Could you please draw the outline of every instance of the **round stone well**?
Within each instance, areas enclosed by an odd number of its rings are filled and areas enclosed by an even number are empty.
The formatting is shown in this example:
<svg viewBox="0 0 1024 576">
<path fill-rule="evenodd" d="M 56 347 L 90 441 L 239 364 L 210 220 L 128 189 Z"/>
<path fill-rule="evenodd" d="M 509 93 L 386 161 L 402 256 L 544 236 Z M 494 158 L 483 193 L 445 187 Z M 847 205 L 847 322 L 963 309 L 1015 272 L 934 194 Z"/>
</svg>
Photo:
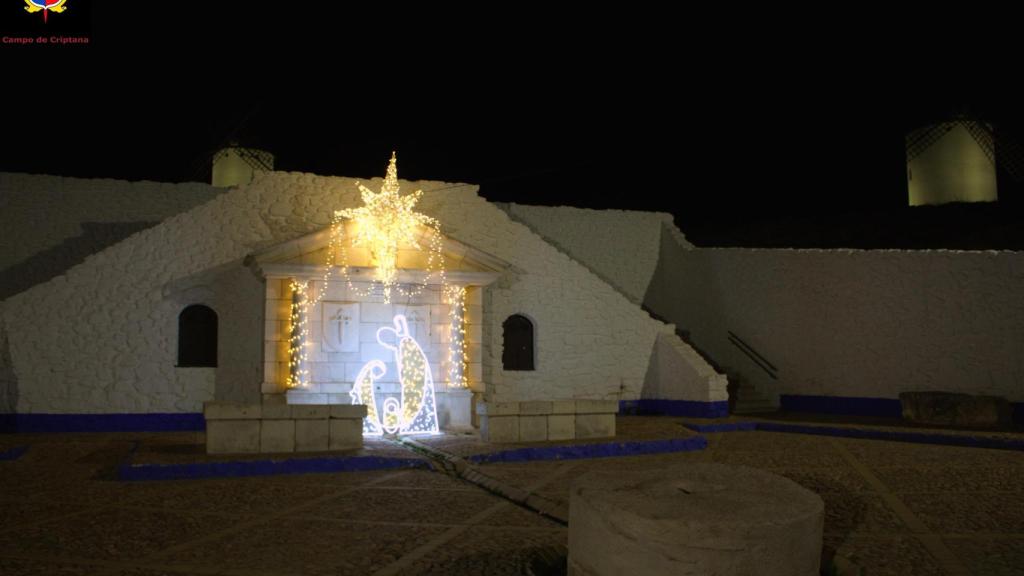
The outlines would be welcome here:
<svg viewBox="0 0 1024 576">
<path fill-rule="evenodd" d="M 819 574 L 825 504 L 818 495 L 781 476 L 743 466 L 698 463 L 641 471 L 596 471 L 585 474 L 572 484 L 569 520 L 569 574 L 574 576 L 609 575 L 700 575 L 815 576 Z"/>
</svg>

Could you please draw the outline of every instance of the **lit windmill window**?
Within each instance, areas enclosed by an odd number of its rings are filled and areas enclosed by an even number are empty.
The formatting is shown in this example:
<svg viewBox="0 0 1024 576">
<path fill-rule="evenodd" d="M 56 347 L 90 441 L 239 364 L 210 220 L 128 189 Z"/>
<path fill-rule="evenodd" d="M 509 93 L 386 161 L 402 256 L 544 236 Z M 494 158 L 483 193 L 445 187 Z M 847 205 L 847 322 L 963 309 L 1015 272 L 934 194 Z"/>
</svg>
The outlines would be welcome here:
<svg viewBox="0 0 1024 576">
<path fill-rule="evenodd" d="M 178 367 L 217 367 L 217 314 L 210 308 L 203 305 L 190 305 L 180 312 L 178 326 Z"/>
<path fill-rule="evenodd" d="M 523 315 L 511 315 L 503 324 L 503 351 L 502 360 L 504 369 L 521 371 L 528 370 L 534 370 L 534 327 L 532 322 Z"/>
</svg>

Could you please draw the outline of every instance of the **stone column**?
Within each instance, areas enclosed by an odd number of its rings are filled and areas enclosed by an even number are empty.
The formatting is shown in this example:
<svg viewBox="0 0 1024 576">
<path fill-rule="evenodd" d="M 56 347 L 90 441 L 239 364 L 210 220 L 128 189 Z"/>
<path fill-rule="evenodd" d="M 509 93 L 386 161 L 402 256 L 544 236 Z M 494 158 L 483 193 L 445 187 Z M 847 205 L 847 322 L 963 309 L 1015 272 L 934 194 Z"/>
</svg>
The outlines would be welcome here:
<svg viewBox="0 0 1024 576">
<path fill-rule="evenodd" d="M 449 341 L 448 384 L 447 396 L 448 422 L 447 428 L 451 430 L 467 430 L 472 428 L 471 413 L 472 392 L 468 389 L 465 372 L 466 368 L 465 347 L 465 316 L 464 312 L 466 288 L 461 286 L 449 286 L 447 292 L 447 298 L 450 309 Z"/>
<path fill-rule="evenodd" d="M 289 371 L 291 387 L 306 385 L 309 381 L 308 362 L 304 361 L 302 353 L 306 346 L 309 327 L 305 312 L 305 305 L 307 294 L 301 282 L 292 277 L 289 282 L 291 289 L 291 298 L 292 302 L 290 318 L 289 361 Z"/>
</svg>

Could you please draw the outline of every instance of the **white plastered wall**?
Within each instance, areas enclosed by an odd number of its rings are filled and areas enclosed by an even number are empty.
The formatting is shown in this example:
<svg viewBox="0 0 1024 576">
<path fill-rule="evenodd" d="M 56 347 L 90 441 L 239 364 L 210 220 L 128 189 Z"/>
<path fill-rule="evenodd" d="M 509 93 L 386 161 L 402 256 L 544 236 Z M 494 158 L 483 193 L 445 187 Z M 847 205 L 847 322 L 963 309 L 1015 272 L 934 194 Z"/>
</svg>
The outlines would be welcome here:
<svg viewBox="0 0 1024 576">
<path fill-rule="evenodd" d="M 259 175 L 250 185 L 232 189 L 187 212 L 172 217 L 90 258 L 65 274 L 7 299 L 3 311 L 18 393 L 18 412 L 194 412 L 215 395 L 210 371 L 175 370 L 176 319 L 185 302 L 167 288 L 222 268 L 227 272 L 206 284 L 215 299 L 220 286 L 236 285 L 247 297 L 266 292 L 231 272 L 249 254 L 325 227 L 333 210 L 360 204 L 354 179 L 276 172 Z M 656 336 L 670 328 L 654 320 L 606 282 L 477 195 L 475 186 L 432 182 L 403 182 L 403 191 L 425 190 L 419 209 L 440 219 L 445 235 L 509 262 L 513 268 L 471 301 L 467 316 L 471 345 L 479 345 L 483 362 L 470 366 L 471 378 L 483 383 L 488 398 L 524 400 L 563 398 L 637 399 Z M 520 312 L 536 320 L 537 371 L 505 372 L 501 367 L 501 324 L 506 317 Z M 237 369 L 217 371 L 217 396 L 228 398 L 258 393 L 263 379 L 263 355 L 239 351 Z M 241 334 L 252 321 L 264 326 L 265 317 L 238 314 L 236 307 L 221 306 L 222 343 L 235 325 L 239 335 L 264 345 L 261 334 Z M 245 380 L 250 370 L 257 370 L 250 385 Z M 380 178 L 367 184 L 379 188 Z"/>
</svg>

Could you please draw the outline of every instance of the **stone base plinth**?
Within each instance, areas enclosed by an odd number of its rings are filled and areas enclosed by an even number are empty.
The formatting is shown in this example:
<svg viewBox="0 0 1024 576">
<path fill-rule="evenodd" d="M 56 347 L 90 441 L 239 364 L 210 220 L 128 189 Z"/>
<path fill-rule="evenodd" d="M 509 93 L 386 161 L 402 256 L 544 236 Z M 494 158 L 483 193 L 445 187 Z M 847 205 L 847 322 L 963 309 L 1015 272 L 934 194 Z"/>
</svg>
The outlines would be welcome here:
<svg viewBox="0 0 1024 576">
<path fill-rule="evenodd" d="M 579 478 L 572 486 L 570 494 L 569 529 L 569 574 L 575 576 L 598 576 L 626 574 L 639 576 L 668 574 L 690 576 L 713 574 L 736 576 L 818 576 L 823 536 L 824 505 L 821 497 L 783 477 L 753 468 L 715 464 L 691 464 L 648 471 L 594 471 Z"/>
<path fill-rule="evenodd" d="M 528 442 L 615 437 L 618 402 L 613 400 L 580 400 L 511 402 L 490 402 L 477 404 L 477 412 L 480 422 L 480 433 L 483 440 L 497 443 Z"/>
<path fill-rule="evenodd" d="M 302 404 L 296 405 L 275 403 L 243 405 L 209 402 L 204 405 L 204 414 L 206 421 L 206 447 L 209 454 L 311 452 L 332 450 L 357 449 L 362 446 L 362 423 L 368 409 L 363 405 L 322 405 Z"/>
</svg>

